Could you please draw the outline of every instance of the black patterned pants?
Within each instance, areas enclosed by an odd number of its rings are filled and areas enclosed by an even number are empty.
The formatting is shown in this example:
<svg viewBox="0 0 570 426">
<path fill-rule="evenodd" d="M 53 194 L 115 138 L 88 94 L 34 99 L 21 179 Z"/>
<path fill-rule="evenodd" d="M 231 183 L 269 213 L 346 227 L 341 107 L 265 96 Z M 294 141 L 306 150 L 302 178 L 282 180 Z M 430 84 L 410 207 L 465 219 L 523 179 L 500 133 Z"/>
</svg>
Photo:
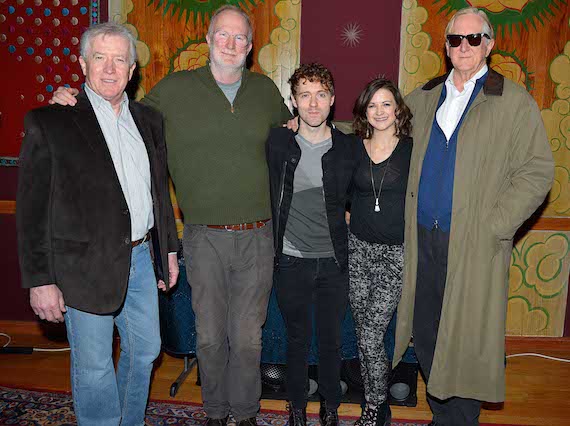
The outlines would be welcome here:
<svg viewBox="0 0 570 426">
<path fill-rule="evenodd" d="M 353 234 L 349 234 L 349 299 L 355 323 L 358 342 L 360 364 L 364 385 L 366 402 L 371 405 L 377 406 L 387 400 L 387 390 L 390 373 L 390 364 L 384 346 L 384 334 L 401 298 L 402 286 L 403 256 L 403 245 L 390 245 L 371 243 L 360 240 Z"/>
</svg>

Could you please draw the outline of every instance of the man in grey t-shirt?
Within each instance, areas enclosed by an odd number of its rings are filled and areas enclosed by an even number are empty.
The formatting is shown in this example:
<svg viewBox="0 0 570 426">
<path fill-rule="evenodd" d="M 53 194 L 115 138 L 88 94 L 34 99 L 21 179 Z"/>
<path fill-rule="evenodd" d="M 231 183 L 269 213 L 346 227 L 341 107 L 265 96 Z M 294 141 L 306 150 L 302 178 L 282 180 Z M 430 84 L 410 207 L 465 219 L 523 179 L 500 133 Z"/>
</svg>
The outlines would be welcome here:
<svg viewBox="0 0 570 426">
<path fill-rule="evenodd" d="M 340 403 L 340 332 L 348 300 L 347 251 L 347 229 L 344 217 L 347 192 L 352 173 L 355 141 L 327 124 L 327 119 L 334 101 L 334 87 L 331 72 L 320 64 L 307 64 L 297 69 L 290 80 L 293 95 L 292 101 L 299 114 L 299 129 L 297 134 L 285 128 L 272 130 L 267 145 L 267 156 L 269 168 L 276 257 L 274 280 L 278 303 L 287 328 L 287 367 L 286 384 L 290 406 L 289 424 L 293 426 L 306 426 L 308 354 L 312 336 L 313 312 L 317 331 L 319 350 L 319 392 L 322 398 L 320 417 L 322 426 L 336 426 L 338 422 L 337 409 Z"/>
</svg>

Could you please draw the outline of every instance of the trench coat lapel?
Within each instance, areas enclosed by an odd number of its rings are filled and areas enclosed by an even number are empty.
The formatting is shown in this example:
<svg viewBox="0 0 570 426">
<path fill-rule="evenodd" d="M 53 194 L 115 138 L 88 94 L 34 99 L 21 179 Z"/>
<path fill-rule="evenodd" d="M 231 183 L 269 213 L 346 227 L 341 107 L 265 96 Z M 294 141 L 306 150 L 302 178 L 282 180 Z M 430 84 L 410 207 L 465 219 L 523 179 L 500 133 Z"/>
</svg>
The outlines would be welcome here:
<svg viewBox="0 0 570 426">
<path fill-rule="evenodd" d="M 413 155 L 416 160 L 411 162 L 411 167 L 414 167 L 413 174 L 414 185 L 419 182 L 423 164 L 423 159 L 425 155 L 431 135 L 432 128 L 435 117 L 437 106 L 443 86 L 442 84 L 441 87 L 438 87 L 431 90 L 430 94 L 425 106 L 426 110 L 426 113 L 421 115 L 420 120 L 416 120 L 413 126 L 421 132 L 415 132 L 414 145 L 414 150 Z"/>
</svg>

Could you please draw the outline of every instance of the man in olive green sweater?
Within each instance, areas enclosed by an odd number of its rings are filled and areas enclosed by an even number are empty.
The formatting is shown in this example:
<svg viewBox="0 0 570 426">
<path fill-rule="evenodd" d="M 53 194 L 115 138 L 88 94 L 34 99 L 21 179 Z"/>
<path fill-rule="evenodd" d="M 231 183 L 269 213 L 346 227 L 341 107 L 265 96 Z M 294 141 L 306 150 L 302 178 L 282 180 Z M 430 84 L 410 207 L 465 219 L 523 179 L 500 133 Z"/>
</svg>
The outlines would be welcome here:
<svg viewBox="0 0 570 426">
<path fill-rule="evenodd" d="M 192 305 L 196 316 L 197 352 L 201 377 L 203 402 L 208 426 L 224 426 L 231 412 L 240 426 L 255 426 L 261 391 L 260 365 L 261 345 L 261 328 L 265 320 L 272 281 L 273 263 L 273 244 L 267 168 L 265 158 L 265 144 L 270 128 L 281 125 L 291 116 L 276 86 L 267 76 L 245 70 L 245 60 L 252 47 L 252 28 L 248 16 L 238 8 L 224 5 L 211 18 L 207 39 L 210 50 L 209 64 L 196 70 L 179 72 L 166 76 L 148 93 L 143 102 L 158 109 L 164 115 L 169 170 L 176 188 L 176 193 L 185 221 L 183 244 L 188 280 L 192 288 Z M 54 102 L 74 104 L 73 91 L 59 88 L 54 97 Z"/>
<path fill-rule="evenodd" d="M 183 242 L 188 280 L 192 288 L 192 305 L 196 316 L 197 348 L 202 385 L 202 395 L 209 426 L 224 426 L 230 411 L 240 426 L 255 425 L 261 391 L 260 365 L 261 343 L 261 327 L 265 321 L 273 271 L 273 248 L 267 165 L 265 161 L 265 144 L 270 128 L 281 125 L 291 116 L 276 86 L 267 76 L 246 70 L 244 64 L 251 47 L 252 30 L 247 15 L 235 8 L 227 7 L 218 11 L 212 18 L 207 37 L 210 53 L 210 64 L 194 71 L 173 73 L 160 81 L 145 97 L 145 102 L 164 113 L 169 170 L 176 188 L 177 198 L 185 219 Z"/>
</svg>

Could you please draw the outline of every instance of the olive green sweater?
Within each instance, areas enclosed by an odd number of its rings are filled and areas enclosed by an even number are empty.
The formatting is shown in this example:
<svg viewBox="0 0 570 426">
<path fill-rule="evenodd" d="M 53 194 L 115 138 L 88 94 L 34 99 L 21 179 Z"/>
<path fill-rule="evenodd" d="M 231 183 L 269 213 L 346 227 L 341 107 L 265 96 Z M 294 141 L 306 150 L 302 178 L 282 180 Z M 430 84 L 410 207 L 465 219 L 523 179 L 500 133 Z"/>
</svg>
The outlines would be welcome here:
<svg viewBox="0 0 570 426">
<path fill-rule="evenodd" d="M 265 143 L 270 129 L 283 124 L 291 115 L 273 81 L 264 75 L 244 70 L 241 84 L 234 101 L 233 108 L 216 82 L 208 65 L 195 70 L 177 72 L 164 77 L 145 97 L 143 102 L 158 109 L 164 116 L 169 171 L 175 185 L 178 202 L 184 216 L 184 222 L 194 224 L 234 224 L 271 218 L 267 167 L 265 157 Z"/>
</svg>

